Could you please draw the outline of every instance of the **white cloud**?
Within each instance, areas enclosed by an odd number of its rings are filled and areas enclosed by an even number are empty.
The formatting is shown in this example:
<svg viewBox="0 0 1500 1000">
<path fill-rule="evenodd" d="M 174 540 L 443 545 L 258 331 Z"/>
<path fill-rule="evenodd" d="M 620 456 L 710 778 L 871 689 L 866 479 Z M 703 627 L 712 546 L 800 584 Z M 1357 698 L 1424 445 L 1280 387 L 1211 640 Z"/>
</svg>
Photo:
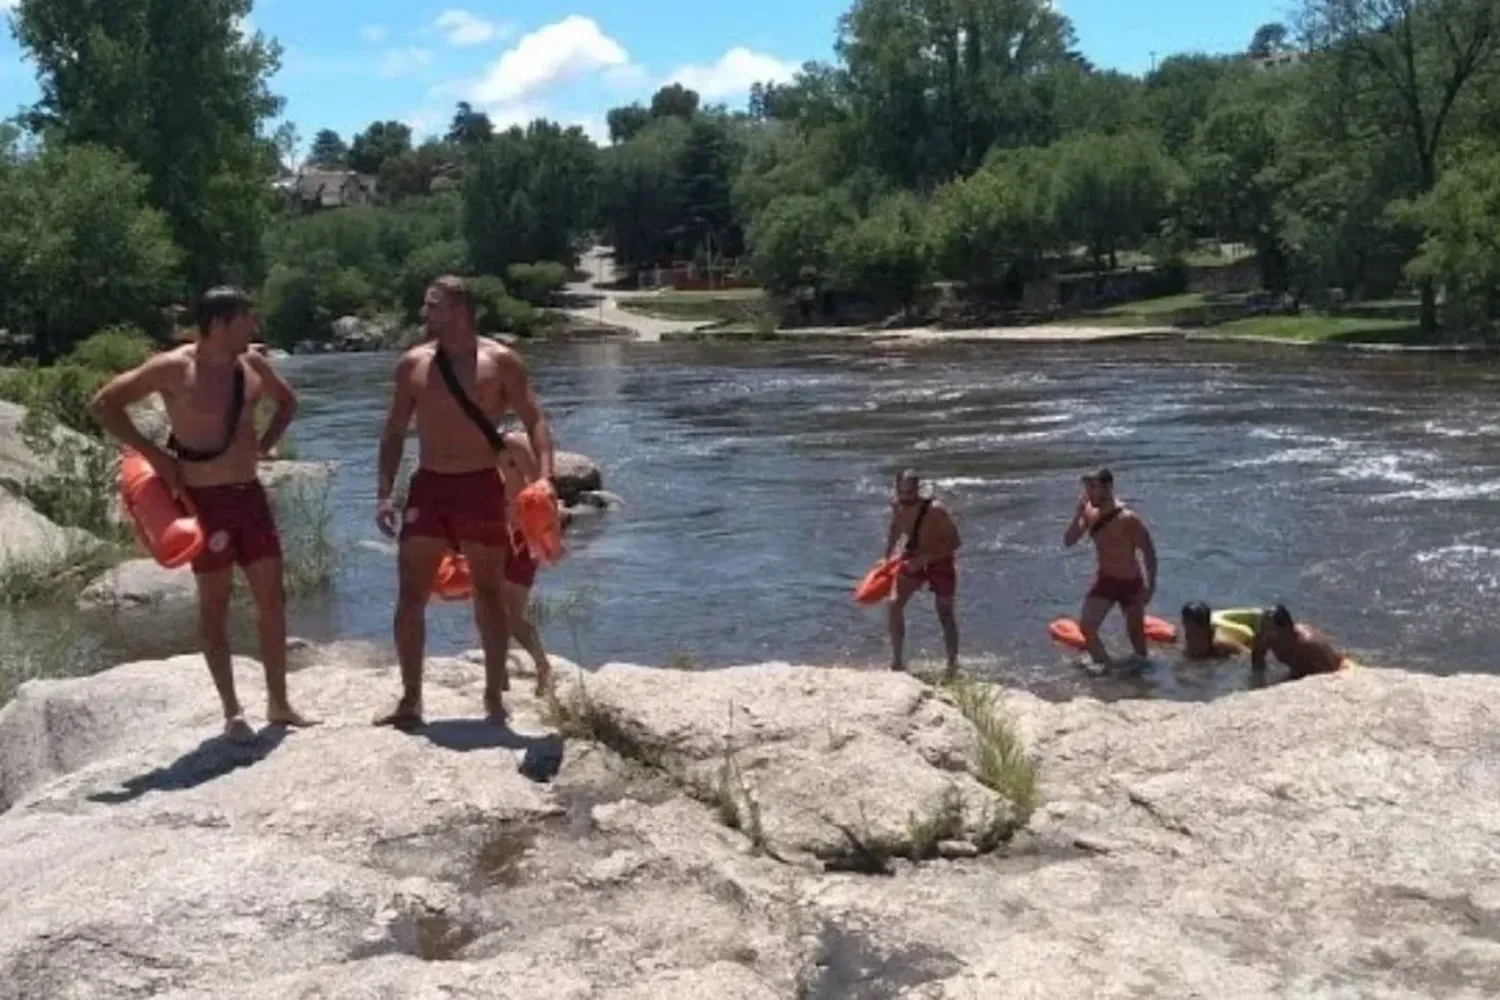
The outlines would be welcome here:
<svg viewBox="0 0 1500 1000">
<path fill-rule="evenodd" d="M 360 36 L 366 41 L 373 44 L 377 44 L 386 40 L 389 36 L 389 30 L 386 26 L 378 24 L 371 24 L 361 27 L 360 32 Z"/>
<path fill-rule="evenodd" d="M 0 11 L 8 11 L 18 6 L 19 0 L 0 0 Z"/>
<path fill-rule="evenodd" d="M 424 68 L 432 62 L 434 54 L 431 50 L 420 48 L 406 48 L 402 49 L 388 49 L 384 52 L 378 73 L 381 77 L 386 78 L 405 76 Z"/>
<path fill-rule="evenodd" d="M 510 36 L 512 30 L 509 25 L 493 22 L 464 9 L 449 9 L 442 12 L 434 22 L 434 28 L 443 33 L 450 45 L 461 47 L 477 45 Z"/>
<path fill-rule="evenodd" d="M 675 82 L 696 91 L 707 101 L 742 95 L 756 82 L 789 82 L 801 67 L 763 53 L 754 52 L 742 46 L 737 46 L 728 50 L 712 65 L 687 65 L 680 68 L 663 82 L 669 84 Z"/>
<path fill-rule="evenodd" d="M 545 26 L 525 35 L 488 68 L 483 79 L 474 86 L 471 96 L 476 103 L 491 106 L 522 103 L 560 84 L 584 75 L 605 70 L 617 70 L 630 64 L 629 55 L 620 44 L 603 33 L 595 20 L 578 15 L 570 15 L 562 20 Z"/>
</svg>

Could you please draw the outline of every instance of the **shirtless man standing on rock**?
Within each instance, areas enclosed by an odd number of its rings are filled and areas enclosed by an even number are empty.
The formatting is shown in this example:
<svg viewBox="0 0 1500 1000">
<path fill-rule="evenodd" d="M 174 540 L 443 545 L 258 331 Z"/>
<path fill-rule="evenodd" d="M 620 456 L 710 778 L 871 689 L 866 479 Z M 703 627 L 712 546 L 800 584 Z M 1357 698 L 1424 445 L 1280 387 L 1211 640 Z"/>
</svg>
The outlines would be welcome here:
<svg viewBox="0 0 1500 1000">
<path fill-rule="evenodd" d="M 1096 664 L 1107 665 L 1110 661 L 1098 631 L 1113 604 L 1119 603 L 1126 620 L 1128 633 L 1137 659 L 1145 659 L 1148 654 L 1145 631 L 1145 614 L 1157 583 L 1157 559 L 1153 541 L 1144 521 L 1133 512 L 1117 504 L 1113 494 L 1113 476 L 1110 470 L 1102 469 L 1093 475 L 1084 477 L 1084 490 L 1064 537 L 1065 547 L 1073 547 L 1087 531 L 1096 544 L 1098 563 L 1095 578 L 1083 605 L 1079 622 L 1090 656 Z M 1138 552 L 1143 558 L 1146 567 L 1144 579 L 1137 559 Z"/>
<path fill-rule="evenodd" d="M 905 537 L 902 568 L 891 597 L 888 622 L 892 651 L 892 670 L 904 670 L 905 606 L 924 585 L 931 587 L 947 653 L 947 676 L 952 677 L 958 669 L 959 639 L 955 610 L 957 578 L 955 555 L 960 545 L 960 537 L 951 515 L 940 502 L 920 496 L 920 480 L 916 472 L 907 469 L 897 477 L 895 499 L 885 552 L 889 557 L 900 537 Z"/>
<path fill-rule="evenodd" d="M 267 723 L 298 727 L 317 724 L 292 708 L 287 695 L 286 620 L 282 554 L 278 531 L 268 497 L 257 475 L 258 459 L 269 455 L 295 414 L 295 393 L 260 353 L 248 349 L 258 329 L 247 294 L 228 287 L 209 290 L 197 307 L 197 341 L 159 354 L 102 386 L 89 403 L 89 411 L 104 429 L 147 460 L 172 492 L 197 515 L 206 543 L 191 565 L 197 586 L 202 650 L 222 704 L 227 738 L 242 743 L 255 739 L 235 692 L 228 626 L 234 567 L 239 565 L 257 607 L 259 637 L 267 689 Z M 164 449 L 157 446 L 134 425 L 125 408 L 155 392 L 162 396 L 172 432 Z M 276 415 L 258 440 L 254 428 L 255 406 L 268 393 L 277 405 Z"/>
<path fill-rule="evenodd" d="M 554 452 L 548 421 L 532 391 L 528 368 L 518 354 L 499 342 L 476 335 L 474 297 L 464 279 L 448 275 L 434 280 L 426 291 L 425 308 L 429 339 L 407 351 L 395 366 L 393 397 L 379 449 L 376 522 L 386 536 L 397 536 L 398 515 L 392 496 L 409 424 L 415 414 L 419 443 L 419 467 L 411 480 L 404 512 L 399 516 L 398 591 L 394 630 L 404 692 L 396 706 L 374 723 L 407 728 L 422 725 L 422 686 L 426 608 L 439 564 L 447 552 L 457 550 L 467 559 L 473 583 L 475 618 L 485 656 L 485 710 L 490 720 L 504 721 L 503 692 L 508 689 L 506 658 L 510 631 L 503 586 L 511 542 L 506 487 L 496 467 L 503 444 L 497 426 L 512 409 L 521 418 L 538 462 L 540 479 L 552 480 Z"/>
</svg>

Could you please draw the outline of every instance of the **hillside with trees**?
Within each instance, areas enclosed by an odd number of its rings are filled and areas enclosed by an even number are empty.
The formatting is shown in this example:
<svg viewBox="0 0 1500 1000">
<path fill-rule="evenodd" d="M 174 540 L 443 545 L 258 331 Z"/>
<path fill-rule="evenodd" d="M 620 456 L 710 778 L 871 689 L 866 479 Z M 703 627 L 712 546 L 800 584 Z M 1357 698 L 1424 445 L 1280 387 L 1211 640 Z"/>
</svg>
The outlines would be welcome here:
<svg viewBox="0 0 1500 1000">
<path fill-rule="evenodd" d="M 1168 55 L 1141 77 L 1098 68 L 1079 52 L 1069 20 L 1044 0 L 859 0 L 838 20 L 833 60 L 806 64 L 793 81 L 755 85 L 744 108 L 709 105 L 678 84 L 608 113 L 609 143 L 599 148 L 580 129 L 542 120 L 501 131 L 481 110 L 461 103 L 445 133 L 420 140 L 399 120 L 375 121 L 355 136 L 315 130 L 304 163 L 291 170 L 296 128 L 269 128 L 284 106 L 267 86 L 281 54 L 276 41 L 240 30 L 251 0 L 117 0 L 108 6 L 21 0 L 12 13 L 15 34 L 38 70 L 42 100 L 0 131 L 0 322 L 15 352 L 50 360 L 102 328 L 126 325 L 163 340 L 197 290 L 227 280 L 253 288 L 275 344 L 328 341 L 340 316 L 413 321 L 424 283 L 447 270 L 476 278 L 485 330 L 527 336 L 538 330 L 585 247 L 610 244 L 626 277 L 693 270 L 764 287 L 786 322 L 930 313 L 942 302 L 959 320 L 1046 314 L 1187 291 L 1191 275 L 1224 268 L 1279 301 L 1322 307 L 1402 301 L 1427 337 L 1488 331 L 1500 306 L 1500 212 L 1491 193 L 1500 163 L 1500 29 L 1489 0 L 1303 0 L 1294 23 L 1262 26 L 1238 53 Z"/>
</svg>

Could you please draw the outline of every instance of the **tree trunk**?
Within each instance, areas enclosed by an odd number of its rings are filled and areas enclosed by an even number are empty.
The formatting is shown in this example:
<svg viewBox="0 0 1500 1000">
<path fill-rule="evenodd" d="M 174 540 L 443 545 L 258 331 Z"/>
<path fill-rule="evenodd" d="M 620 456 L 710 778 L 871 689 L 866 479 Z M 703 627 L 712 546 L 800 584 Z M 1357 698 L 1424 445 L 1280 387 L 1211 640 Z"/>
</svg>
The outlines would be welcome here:
<svg viewBox="0 0 1500 1000">
<path fill-rule="evenodd" d="M 1425 338 L 1434 338 L 1437 332 L 1437 317 L 1436 294 L 1434 282 L 1430 277 L 1422 280 L 1420 284 L 1420 328 Z"/>
</svg>

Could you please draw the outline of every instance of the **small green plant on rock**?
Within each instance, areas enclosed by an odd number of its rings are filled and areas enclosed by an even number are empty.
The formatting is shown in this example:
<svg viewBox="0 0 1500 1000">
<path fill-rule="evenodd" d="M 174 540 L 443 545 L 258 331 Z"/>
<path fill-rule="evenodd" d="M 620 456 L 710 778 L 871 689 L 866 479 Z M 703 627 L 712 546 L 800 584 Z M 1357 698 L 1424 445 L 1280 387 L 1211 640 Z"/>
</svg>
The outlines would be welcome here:
<svg viewBox="0 0 1500 1000">
<path fill-rule="evenodd" d="M 976 779 L 1003 798 L 1007 807 L 993 811 L 988 825 L 994 838 L 1005 841 L 1027 824 L 1040 802 L 1039 767 L 1037 762 L 1026 750 L 1012 723 L 998 704 L 998 692 L 994 687 L 956 678 L 943 688 L 958 710 L 973 727 L 976 739 Z"/>
<path fill-rule="evenodd" d="M 916 860 L 937 857 L 939 843 L 963 838 L 965 827 L 965 803 L 962 793 L 956 785 L 950 783 L 927 814 L 922 816 L 909 812 L 907 823 L 907 833 L 911 846 L 911 859 Z"/>
<path fill-rule="evenodd" d="M 340 565 L 339 553 L 334 537 L 334 514 L 331 479 L 323 476 L 294 478 L 278 485 L 273 491 L 276 518 L 282 541 L 285 589 L 289 597 L 303 597 L 326 589 L 336 581 Z"/>
</svg>

